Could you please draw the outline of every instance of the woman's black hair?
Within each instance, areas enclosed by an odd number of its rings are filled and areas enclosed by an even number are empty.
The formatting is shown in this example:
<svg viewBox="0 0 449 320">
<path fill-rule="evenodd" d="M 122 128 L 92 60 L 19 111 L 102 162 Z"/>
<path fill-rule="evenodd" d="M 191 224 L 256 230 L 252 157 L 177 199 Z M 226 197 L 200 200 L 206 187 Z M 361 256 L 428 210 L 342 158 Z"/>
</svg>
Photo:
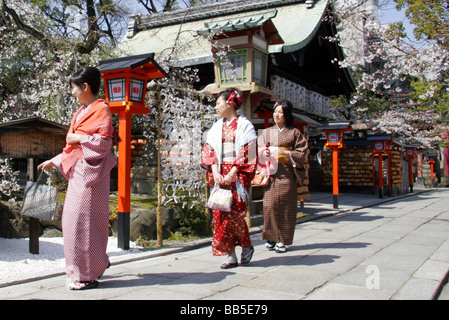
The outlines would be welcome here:
<svg viewBox="0 0 449 320">
<path fill-rule="evenodd" d="M 84 83 L 87 83 L 91 89 L 92 94 L 98 95 L 100 89 L 101 81 L 101 73 L 97 68 L 93 67 L 85 67 L 80 70 L 72 75 L 69 79 L 69 84 L 73 84 L 79 87 L 82 87 Z"/>
<path fill-rule="evenodd" d="M 293 114 L 293 106 L 291 102 L 287 100 L 282 100 L 277 103 L 278 107 L 280 105 L 282 105 L 283 112 L 285 121 L 285 125 L 289 127 L 289 126 L 293 126 L 294 121 Z"/>
<path fill-rule="evenodd" d="M 227 102 L 232 92 L 236 92 L 237 94 L 233 101 L 235 105 L 235 110 L 239 109 L 243 101 L 243 99 L 238 100 L 240 99 L 238 98 L 243 96 L 242 95 L 236 88 L 228 88 L 227 90 L 220 92 L 217 98 L 218 99 L 219 97 L 223 97 L 223 99 Z"/>
</svg>

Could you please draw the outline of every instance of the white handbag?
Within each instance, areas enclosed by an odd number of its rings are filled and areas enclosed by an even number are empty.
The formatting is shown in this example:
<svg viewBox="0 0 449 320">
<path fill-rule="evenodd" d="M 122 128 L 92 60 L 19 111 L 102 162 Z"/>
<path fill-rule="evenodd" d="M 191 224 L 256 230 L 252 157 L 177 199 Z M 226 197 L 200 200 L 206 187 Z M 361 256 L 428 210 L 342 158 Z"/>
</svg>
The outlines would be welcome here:
<svg viewBox="0 0 449 320">
<path fill-rule="evenodd" d="M 211 192 L 207 205 L 208 208 L 215 209 L 222 211 L 229 212 L 231 211 L 232 201 L 232 191 L 230 190 L 222 189 L 218 186 L 220 185 L 215 185 Z"/>
</svg>

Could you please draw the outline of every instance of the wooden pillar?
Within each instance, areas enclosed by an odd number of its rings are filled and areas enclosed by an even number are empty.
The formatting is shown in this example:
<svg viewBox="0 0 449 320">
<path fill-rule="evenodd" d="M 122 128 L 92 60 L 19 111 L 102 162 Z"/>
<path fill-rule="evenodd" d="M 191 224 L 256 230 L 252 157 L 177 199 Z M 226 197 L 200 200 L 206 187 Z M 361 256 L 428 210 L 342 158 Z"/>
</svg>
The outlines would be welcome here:
<svg viewBox="0 0 449 320">
<path fill-rule="evenodd" d="M 39 254 L 39 234 L 40 230 L 39 223 L 39 219 L 35 218 L 29 217 L 29 252 L 33 254 Z M 31 181 L 36 181 L 38 177 L 37 170 L 36 159 L 30 157 L 27 162 L 28 180 Z"/>
</svg>

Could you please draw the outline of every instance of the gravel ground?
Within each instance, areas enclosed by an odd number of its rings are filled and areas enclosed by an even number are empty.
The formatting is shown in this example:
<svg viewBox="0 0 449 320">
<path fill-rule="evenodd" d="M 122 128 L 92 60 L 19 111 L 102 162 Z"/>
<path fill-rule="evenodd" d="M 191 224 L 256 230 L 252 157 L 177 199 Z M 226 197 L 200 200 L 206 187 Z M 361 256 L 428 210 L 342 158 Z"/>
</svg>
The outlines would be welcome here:
<svg viewBox="0 0 449 320">
<path fill-rule="evenodd" d="M 65 263 L 63 249 L 63 241 L 62 237 L 52 238 L 47 238 L 41 237 L 39 243 L 39 255 L 29 253 L 29 242 L 28 238 L 18 239 L 10 239 L 0 238 L 0 286 L 25 279 L 42 277 L 46 275 L 57 273 L 64 273 Z M 119 249 L 117 245 L 117 238 L 109 237 L 107 252 L 112 263 L 123 260 L 137 258 L 149 251 L 130 241 L 130 250 Z"/>
</svg>

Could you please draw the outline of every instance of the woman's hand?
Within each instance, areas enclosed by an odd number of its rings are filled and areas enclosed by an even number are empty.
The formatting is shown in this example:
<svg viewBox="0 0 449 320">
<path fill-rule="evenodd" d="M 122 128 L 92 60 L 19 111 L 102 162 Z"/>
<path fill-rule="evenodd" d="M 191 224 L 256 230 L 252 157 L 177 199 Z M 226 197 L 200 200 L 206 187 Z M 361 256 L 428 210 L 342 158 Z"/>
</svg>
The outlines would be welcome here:
<svg viewBox="0 0 449 320">
<path fill-rule="evenodd" d="M 217 164 L 213 164 L 212 167 L 212 172 L 215 184 L 219 184 L 219 185 L 223 184 L 223 176 L 219 173 Z"/>
<path fill-rule="evenodd" d="M 217 172 L 213 172 L 213 175 L 215 184 L 223 185 L 222 184 L 224 183 L 224 179 L 222 175 L 221 174 Z"/>
<path fill-rule="evenodd" d="M 263 151 L 263 155 L 265 158 L 269 158 L 271 154 L 269 149 L 267 148 Z"/>
<path fill-rule="evenodd" d="M 282 151 L 282 150 L 277 147 L 271 146 L 269 148 L 269 152 L 270 156 L 277 158 L 279 154 L 280 155 Z"/>
<path fill-rule="evenodd" d="M 290 151 L 281 149 L 282 148 L 276 147 L 269 147 L 269 154 L 274 156 L 276 157 L 282 155 L 289 155 L 290 153 Z"/>
<path fill-rule="evenodd" d="M 231 176 L 229 173 L 227 174 L 223 177 L 223 184 L 226 185 L 230 185 L 234 178 L 235 177 Z"/>
<path fill-rule="evenodd" d="M 232 167 L 228 174 L 224 175 L 218 172 L 218 168 L 216 164 L 212 165 L 212 171 L 214 179 L 215 184 L 224 185 L 230 185 L 232 182 L 233 181 L 238 169 L 236 167 Z"/>
<path fill-rule="evenodd" d="M 230 185 L 234 179 L 236 174 L 238 170 L 236 167 L 232 167 L 230 171 L 223 177 L 223 183 L 226 185 Z"/>
<path fill-rule="evenodd" d="M 77 134 L 68 133 L 66 139 L 67 143 L 71 144 L 80 143 L 81 141 L 81 135 Z"/>
<path fill-rule="evenodd" d="M 50 161 L 52 160 L 48 160 L 44 162 L 39 165 L 38 164 L 38 168 L 45 171 L 50 171 L 55 165 Z"/>
</svg>

